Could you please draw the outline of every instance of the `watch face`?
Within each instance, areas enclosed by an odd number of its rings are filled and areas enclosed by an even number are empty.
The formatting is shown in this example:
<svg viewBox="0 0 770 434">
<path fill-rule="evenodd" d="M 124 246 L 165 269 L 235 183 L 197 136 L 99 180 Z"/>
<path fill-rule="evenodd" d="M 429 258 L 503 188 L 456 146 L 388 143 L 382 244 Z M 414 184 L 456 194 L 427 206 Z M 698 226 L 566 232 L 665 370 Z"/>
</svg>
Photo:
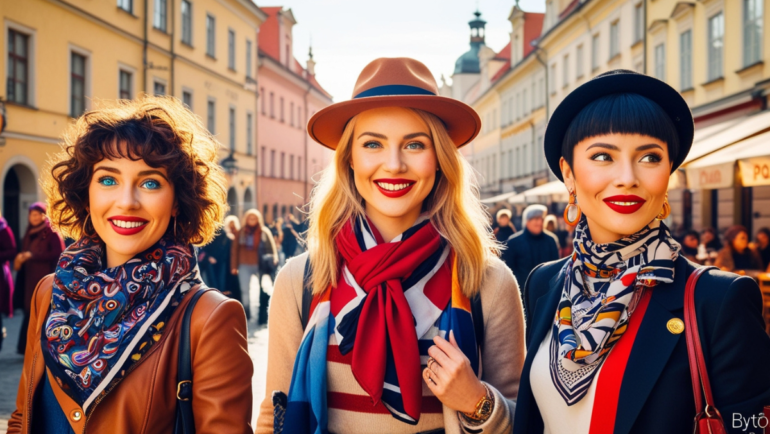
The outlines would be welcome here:
<svg viewBox="0 0 770 434">
<path fill-rule="evenodd" d="M 492 405 L 492 401 L 488 399 L 485 399 L 480 408 L 479 411 L 482 415 L 487 415 L 491 413 L 493 409 Z"/>
</svg>

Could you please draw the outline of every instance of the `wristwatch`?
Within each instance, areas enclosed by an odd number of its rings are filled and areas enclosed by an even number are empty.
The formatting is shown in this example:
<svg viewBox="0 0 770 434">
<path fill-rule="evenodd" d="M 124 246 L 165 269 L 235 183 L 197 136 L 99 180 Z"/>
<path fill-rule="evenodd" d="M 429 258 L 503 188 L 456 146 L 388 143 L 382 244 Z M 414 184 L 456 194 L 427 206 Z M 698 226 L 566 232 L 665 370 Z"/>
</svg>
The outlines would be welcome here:
<svg viewBox="0 0 770 434">
<path fill-rule="evenodd" d="M 460 412 L 466 420 L 471 423 L 478 424 L 485 422 L 491 415 L 494 409 L 494 395 L 492 395 L 486 385 L 482 383 L 486 391 L 486 393 L 477 403 L 474 411 L 470 413 Z"/>
</svg>

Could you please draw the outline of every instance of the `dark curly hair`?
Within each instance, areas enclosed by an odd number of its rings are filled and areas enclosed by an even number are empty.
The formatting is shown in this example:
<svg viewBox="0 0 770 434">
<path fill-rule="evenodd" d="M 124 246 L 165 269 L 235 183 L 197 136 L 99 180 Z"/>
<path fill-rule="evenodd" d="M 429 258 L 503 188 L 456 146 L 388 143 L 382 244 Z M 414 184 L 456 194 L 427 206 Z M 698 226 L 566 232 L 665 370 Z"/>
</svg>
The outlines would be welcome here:
<svg viewBox="0 0 770 434">
<path fill-rule="evenodd" d="M 220 146 L 195 115 L 174 98 L 149 96 L 136 100 L 121 100 L 113 106 L 101 108 L 87 112 L 69 127 L 62 146 L 63 150 L 52 164 L 49 178 L 44 181 L 49 206 L 48 215 L 51 223 L 64 235 L 76 240 L 85 234 L 94 234 L 94 228 L 88 216 L 89 191 L 94 165 L 104 159 L 128 158 L 135 161 L 143 160 L 147 165 L 156 168 L 165 168 L 175 189 L 175 200 L 178 211 L 175 236 L 178 243 L 202 245 L 211 241 L 220 227 L 227 209 L 225 176 L 217 161 L 217 152 Z"/>
</svg>

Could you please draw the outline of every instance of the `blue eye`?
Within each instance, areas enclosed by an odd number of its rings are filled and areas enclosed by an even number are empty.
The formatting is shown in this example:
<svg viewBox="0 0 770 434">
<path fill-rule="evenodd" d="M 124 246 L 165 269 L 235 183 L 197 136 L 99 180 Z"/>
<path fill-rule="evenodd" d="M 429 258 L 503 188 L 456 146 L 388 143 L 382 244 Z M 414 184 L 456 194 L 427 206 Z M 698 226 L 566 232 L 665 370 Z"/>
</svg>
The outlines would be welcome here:
<svg viewBox="0 0 770 434">
<path fill-rule="evenodd" d="M 425 149 L 425 145 L 423 143 L 419 142 L 412 142 L 407 145 L 408 150 L 409 149 Z"/>
<path fill-rule="evenodd" d="M 117 183 L 115 179 L 111 177 L 107 176 L 104 176 L 106 177 L 99 178 L 97 182 L 102 185 L 105 186 L 112 186 L 117 185 Z"/>
<path fill-rule="evenodd" d="M 371 141 L 364 143 L 363 147 L 366 148 L 371 148 L 371 149 L 382 146 L 379 143 L 375 141 Z"/>
<path fill-rule="evenodd" d="M 144 187 L 148 189 L 153 190 L 157 189 L 161 187 L 161 185 L 158 181 L 152 180 L 147 180 L 141 185 Z"/>
</svg>

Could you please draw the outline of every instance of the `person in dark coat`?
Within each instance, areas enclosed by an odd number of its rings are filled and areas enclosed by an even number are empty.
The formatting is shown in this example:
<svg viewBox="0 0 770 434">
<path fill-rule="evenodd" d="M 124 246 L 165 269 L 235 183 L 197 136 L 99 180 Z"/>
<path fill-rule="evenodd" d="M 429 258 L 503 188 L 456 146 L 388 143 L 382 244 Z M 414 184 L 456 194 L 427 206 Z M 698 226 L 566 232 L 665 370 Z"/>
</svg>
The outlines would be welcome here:
<svg viewBox="0 0 770 434">
<path fill-rule="evenodd" d="M 16 288 L 21 294 L 19 298 L 23 301 L 24 318 L 20 332 L 17 350 L 19 354 L 24 354 L 27 340 L 26 338 L 31 304 L 35 288 L 40 280 L 47 275 L 55 271 L 58 259 L 64 249 L 63 240 L 59 234 L 52 229 L 46 214 L 46 203 L 36 202 L 29 206 L 29 224 L 22 241 L 20 252 L 16 256 L 14 262 L 14 269 L 18 270 Z"/>
<path fill-rule="evenodd" d="M 496 214 L 497 227 L 495 227 L 494 232 L 495 237 L 499 242 L 504 243 L 513 235 L 516 233 L 516 227 L 512 224 L 511 219 L 512 214 L 510 210 L 506 209 L 500 209 Z"/>
<path fill-rule="evenodd" d="M 14 286 L 9 261 L 13 260 L 17 252 L 16 242 L 12 231 L 3 217 L 0 217 L 0 350 L 1 350 L 4 337 L 3 324 L 3 315 L 7 315 L 10 319 L 13 315 L 13 302 Z"/>
<path fill-rule="evenodd" d="M 225 218 L 223 230 L 218 233 L 212 242 L 208 244 L 201 249 L 201 257 L 200 262 L 206 265 L 207 277 L 207 283 L 210 287 L 218 289 L 224 294 L 229 297 L 237 300 L 241 299 L 240 286 L 237 276 L 233 276 L 229 271 L 231 255 L 232 241 L 234 237 L 233 233 L 237 233 L 238 229 L 238 218 L 235 216 L 229 216 Z"/>
<path fill-rule="evenodd" d="M 282 228 L 283 234 L 282 243 L 283 251 L 286 260 L 287 260 L 296 255 L 296 252 L 298 245 L 299 234 L 295 230 L 295 228 L 299 223 L 292 214 L 288 214 Z"/>
<path fill-rule="evenodd" d="M 506 243 L 506 249 L 503 253 L 502 259 L 511 270 L 519 283 L 523 285 L 531 271 L 540 264 L 559 259 L 558 242 L 555 235 L 543 230 L 543 224 L 547 209 L 544 205 L 531 205 L 524 210 L 522 217 L 523 230 L 513 235 Z"/>
</svg>

